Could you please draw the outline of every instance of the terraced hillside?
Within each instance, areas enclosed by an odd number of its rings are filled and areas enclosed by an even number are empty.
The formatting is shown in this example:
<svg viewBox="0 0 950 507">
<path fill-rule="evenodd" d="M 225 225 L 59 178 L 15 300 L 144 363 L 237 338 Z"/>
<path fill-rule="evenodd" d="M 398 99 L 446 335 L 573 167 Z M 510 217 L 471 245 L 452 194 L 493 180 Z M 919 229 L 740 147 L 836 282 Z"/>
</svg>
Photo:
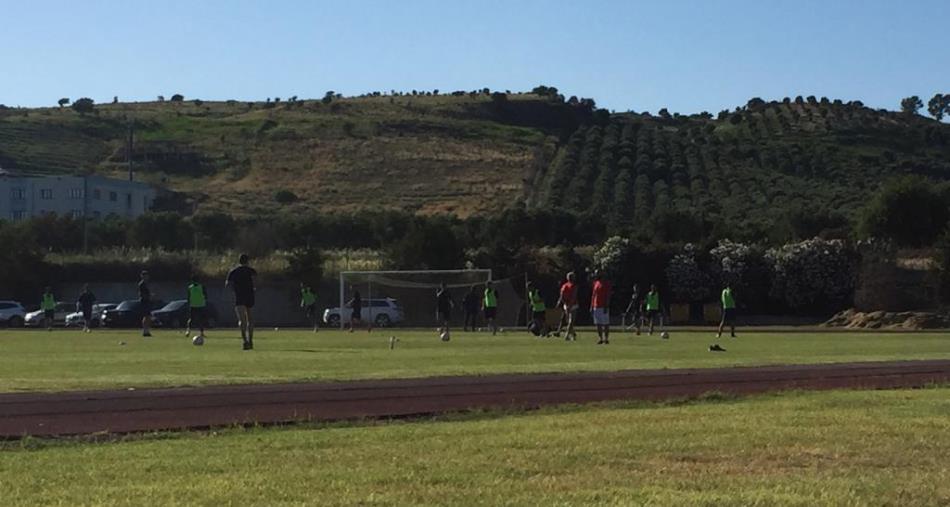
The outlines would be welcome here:
<svg viewBox="0 0 950 507">
<path fill-rule="evenodd" d="M 852 218 L 871 192 L 890 176 L 910 173 L 950 180 L 950 126 L 920 117 L 869 109 L 859 104 L 810 98 L 768 103 L 755 99 L 733 112 L 674 117 L 594 112 L 590 103 L 563 100 L 560 96 L 477 94 L 425 96 L 409 95 L 259 103 L 187 101 L 97 105 L 95 113 L 83 116 L 69 109 L 0 109 L 0 167 L 33 172 L 81 172 L 118 173 L 125 170 L 127 125 L 134 118 L 136 143 L 133 154 L 139 177 L 187 194 L 200 210 L 223 210 L 241 216 L 393 207 L 424 213 L 446 212 L 462 216 L 489 213 L 522 201 L 533 207 L 561 208 L 605 219 L 613 229 L 627 229 L 643 223 L 669 223 L 686 235 L 691 225 L 702 228 L 722 221 L 745 224 L 752 233 L 766 232 L 780 219 L 799 214 L 832 224 Z"/>
</svg>

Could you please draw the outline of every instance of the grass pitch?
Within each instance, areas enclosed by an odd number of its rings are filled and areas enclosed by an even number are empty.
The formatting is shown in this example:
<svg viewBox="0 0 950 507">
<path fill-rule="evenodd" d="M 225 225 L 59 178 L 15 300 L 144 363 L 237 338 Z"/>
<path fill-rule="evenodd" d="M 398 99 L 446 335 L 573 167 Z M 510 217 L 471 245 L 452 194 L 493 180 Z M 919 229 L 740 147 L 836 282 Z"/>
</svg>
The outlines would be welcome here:
<svg viewBox="0 0 950 507">
<path fill-rule="evenodd" d="M 243 353 L 236 330 L 214 330 L 203 347 L 194 347 L 183 334 L 159 330 L 152 339 L 143 338 L 134 330 L 108 330 L 87 334 L 71 330 L 42 331 L 0 329 L 0 391 L 42 390 L 47 391 L 101 388 L 116 388 L 409 377 L 474 374 L 597 371 L 664 368 L 950 358 L 950 340 L 943 333 L 741 333 L 738 339 L 721 338 L 726 353 L 708 353 L 707 346 L 714 341 L 714 332 L 672 332 L 671 340 L 615 332 L 609 346 L 597 346 L 594 332 L 582 331 L 577 342 L 568 343 L 558 339 L 538 339 L 518 330 L 493 337 L 485 333 L 454 333 L 452 341 L 441 343 L 434 331 L 380 330 L 372 333 L 329 331 L 282 330 L 262 329 L 255 338 L 256 350 Z M 393 351 L 388 347 L 391 334 L 400 339 Z"/>
<path fill-rule="evenodd" d="M 950 388 L 899 391 L 844 391 L 774 394 L 741 399 L 716 399 L 677 405 L 624 404 L 548 409 L 528 414 L 486 414 L 439 421 L 343 426 L 235 430 L 140 437 L 107 443 L 30 441 L 0 443 L 0 486 L 4 505 L 450 505 L 942 505 L 950 503 Z"/>
</svg>

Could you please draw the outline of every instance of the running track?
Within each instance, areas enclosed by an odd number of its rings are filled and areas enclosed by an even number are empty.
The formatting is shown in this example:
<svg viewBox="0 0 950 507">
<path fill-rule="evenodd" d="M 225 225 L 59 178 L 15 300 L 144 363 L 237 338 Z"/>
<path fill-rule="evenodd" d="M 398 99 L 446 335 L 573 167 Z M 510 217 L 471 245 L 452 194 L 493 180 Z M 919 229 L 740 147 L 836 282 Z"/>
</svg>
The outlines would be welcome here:
<svg viewBox="0 0 950 507">
<path fill-rule="evenodd" d="M 620 400 L 657 400 L 694 397 L 710 392 L 745 394 L 792 389 L 882 388 L 917 387 L 950 381 L 950 360 L 667 370 L 635 370 L 605 373 L 508 375 L 342 382 L 223 386 L 188 388 L 52 393 L 0 393 L 0 438 L 14 439 L 26 436 L 55 436 L 198 429 L 232 425 L 277 424 L 305 421 L 330 421 L 418 416 L 486 408 L 533 408 L 545 405 Z"/>
</svg>

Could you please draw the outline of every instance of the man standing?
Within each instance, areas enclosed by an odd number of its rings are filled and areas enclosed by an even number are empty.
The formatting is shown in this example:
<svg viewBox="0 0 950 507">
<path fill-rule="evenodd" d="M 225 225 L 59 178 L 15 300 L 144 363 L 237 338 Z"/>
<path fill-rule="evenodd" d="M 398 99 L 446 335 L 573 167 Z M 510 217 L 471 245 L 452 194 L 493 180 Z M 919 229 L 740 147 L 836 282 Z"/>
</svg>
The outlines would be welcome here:
<svg viewBox="0 0 950 507">
<path fill-rule="evenodd" d="M 44 315 L 43 322 L 48 331 L 52 331 L 55 315 L 55 311 L 56 303 L 54 295 L 52 293 L 51 287 L 47 286 L 44 290 L 41 300 L 41 309 Z"/>
<path fill-rule="evenodd" d="M 185 335 L 188 336 L 195 325 L 199 328 L 199 335 L 203 340 L 205 336 L 205 329 L 207 318 L 207 292 L 205 286 L 201 283 L 196 275 L 192 275 L 191 282 L 187 288 L 187 299 L 189 306 L 189 318 L 187 322 Z"/>
<path fill-rule="evenodd" d="M 611 290 L 609 282 L 605 279 L 600 270 L 595 270 L 594 275 L 595 282 L 592 289 L 592 293 L 590 309 L 594 323 L 596 326 L 599 339 L 598 344 L 609 344 L 609 305 L 611 294 Z"/>
<path fill-rule="evenodd" d="M 318 332 L 318 324 L 316 306 L 316 296 L 309 285 L 302 282 L 300 286 L 301 294 L 301 299 L 300 306 L 305 309 L 306 315 L 313 327 L 314 333 Z"/>
<path fill-rule="evenodd" d="M 578 308 L 575 281 L 575 272 L 569 272 L 566 276 L 566 281 L 561 285 L 557 306 L 563 309 L 562 321 L 565 317 L 567 321 L 567 328 L 565 338 L 566 341 L 576 341 L 576 332 L 574 328 L 575 324 L 576 314 Z"/>
<path fill-rule="evenodd" d="M 95 295 L 89 290 L 88 284 L 85 284 L 77 301 L 77 309 L 82 313 L 84 324 L 83 332 L 87 333 L 91 333 L 91 326 L 93 307 L 96 301 Z"/>
<path fill-rule="evenodd" d="M 640 336 L 642 321 L 642 301 L 638 285 L 634 284 L 632 288 L 632 292 L 629 304 L 625 311 L 624 318 L 633 318 L 630 324 L 625 326 L 627 330 L 636 326 L 636 335 Z"/>
<path fill-rule="evenodd" d="M 454 304 L 444 282 L 442 282 L 436 296 L 437 300 L 437 318 L 439 325 L 439 333 L 442 341 L 449 341 L 449 327 L 451 314 L 451 310 L 454 306 Z"/>
<path fill-rule="evenodd" d="M 528 326 L 534 335 L 541 337 L 548 337 L 549 333 L 547 328 L 546 317 L 546 306 L 544 300 L 541 295 L 539 290 L 534 286 L 532 282 L 528 282 L 526 287 L 532 318 L 531 325 Z"/>
<path fill-rule="evenodd" d="M 476 331 L 477 317 L 479 309 L 479 301 L 476 286 L 472 285 L 468 293 L 464 296 L 463 303 L 463 307 L 465 314 L 463 330 L 468 331 L 470 326 L 471 331 Z"/>
<path fill-rule="evenodd" d="M 140 282 L 138 283 L 139 301 L 139 307 L 142 314 L 142 337 L 151 337 L 150 329 L 151 323 L 151 293 L 148 283 L 150 278 L 148 271 L 143 270 L 140 275 Z"/>
<path fill-rule="evenodd" d="M 353 295 L 347 306 L 351 307 L 350 329 L 352 333 L 357 325 L 362 326 L 361 310 L 362 308 L 362 299 L 359 290 L 354 287 L 350 287 Z M 371 331 L 370 327 L 367 331 Z"/>
<path fill-rule="evenodd" d="M 497 291 L 493 286 L 492 281 L 488 281 L 483 295 L 482 305 L 487 325 L 492 332 L 493 336 L 497 334 L 498 328 L 496 323 L 498 299 L 498 295 Z"/>
<path fill-rule="evenodd" d="M 251 311 L 255 303 L 255 293 L 254 280 L 257 274 L 255 270 L 248 266 L 249 260 L 247 254 L 241 254 L 239 258 L 239 265 L 231 270 L 227 276 L 226 287 L 232 288 L 235 296 L 235 308 L 243 342 L 243 350 L 253 350 L 253 333 L 254 329 Z"/>
<path fill-rule="evenodd" d="M 655 322 L 659 317 L 661 326 L 662 324 L 662 315 L 660 315 L 660 297 L 655 284 L 651 284 L 650 290 L 646 296 L 645 304 L 646 310 L 646 317 L 649 322 L 648 334 L 652 336 Z"/>
<path fill-rule="evenodd" d="M 717 339 L 721 337 L 724 327 L 727 323 L 730 327 L 732 339 L 736 337 L 735 330 L 735 317 L 736 305 L 730 284 L 727 283 L 721 294 L 722 319 L 718 329 Z"/>
</svg>

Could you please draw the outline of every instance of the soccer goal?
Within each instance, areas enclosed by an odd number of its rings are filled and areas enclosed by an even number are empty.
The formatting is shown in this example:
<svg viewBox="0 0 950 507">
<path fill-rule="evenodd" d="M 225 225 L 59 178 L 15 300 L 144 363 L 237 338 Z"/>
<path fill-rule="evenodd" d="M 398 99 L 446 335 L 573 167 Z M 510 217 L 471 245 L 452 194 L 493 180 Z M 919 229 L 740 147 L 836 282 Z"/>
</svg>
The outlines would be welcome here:
<svg viewBox="0 0 950 507">
<path fill-rule="evenodd" d="M 473 300 L 477 326 L 482 327 L 486 324 L 481 311 L 481 304 L 486 284 L 490 281 L 498 293 L 498 324 L 503 325 L 513 325 L 517 322 L 519 309 L 524 303 L 512 282 L 516 279 L 493 280 L 491 269 L 467 269 L 463 270 L 353 271 L 344 271 L 339 274 L 339 307 L 330 310 L 331 327 L 337 319 L 340 329 L 346 328 L 350 322 L 352 311 L 350 304 L 358 292 L 362 301 L 361 324 L 376 327 L 436 327 L 436 293 L 443 282 L 446 286 L 454 305 L 450 322 L 452 327 L 462 327 L 466 316 L 465 300 Z"/>
</svg>

